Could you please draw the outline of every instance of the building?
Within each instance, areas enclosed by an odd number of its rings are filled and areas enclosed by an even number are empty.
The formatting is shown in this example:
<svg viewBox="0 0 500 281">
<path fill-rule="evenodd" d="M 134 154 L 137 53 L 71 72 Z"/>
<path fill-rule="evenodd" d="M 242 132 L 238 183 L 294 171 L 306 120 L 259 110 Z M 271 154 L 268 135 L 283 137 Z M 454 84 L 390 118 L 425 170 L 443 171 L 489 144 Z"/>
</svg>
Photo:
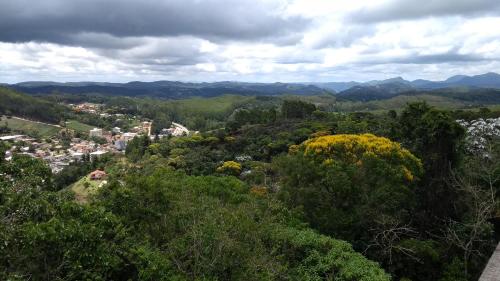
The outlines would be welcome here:
<svg viewBox="0 0 500 281">
<path fill-rule="evenodd" d="M 152 122 L 142 122 L 142 129 L 144 133 L 148 136 L 152 135 L 151 134 Z"/>
<path fill-rule="evenodd" d="M 76 160 L 82 160 L 84 155 L 83 153 L 77 152 L 73 152 L 71 155 L 71 157 L 75 159 Z"/>
<path fill-rule="evenodd" d="M 124 140 L 116 140 L 114 144 L 116 149 L 119 151 L 122 151 L 126 149 L 127 142 Z"/>
<path fill-rule="evenodd" d="M 107 154 L 107 151 L 103 151 L 99 150 L 100 151 L 97 151 L 90 153 L 91 160 L 92 159 L 98 158 L 105 154 Z"/>
<path fill-rule="evenodd" d="M 122 140 L 125 140 L 123 141 L 127 142 L 137 136 L 137 133 L 133 133 L 127 132 L 128 133 L 124 133 L 122 136 Z"/>
<path fill-rule="evenodd" d="M 121 133 L 121 128 L 117 127 L 113 127 L 115 128 L 112 128 L 112 132 L 117 134 L 120 133 Z"/>
<path fill-rule="evenodd" d="M 163 135 L 180 136 L 189 135 L 189 131 L 187 128 L 180 124 L 173 122 L 170 128 L 168 129 L 162 129 L 161 133 Z"/>
<path fill-rule="evenodd" d="M 89 176 L 91 180 L 100 180 L 104 179 L 107 175 L 104 171 L 98 170 L 96 170 L 89 174 L 91 175 Z"/>
<path fill-rule="evenodd" d="M 103 130 L 98 128 L 93 128 L 95 129 L 90 130 L 89 135 L 91 137 L 97 137 L 101 138 L 103 135 Z"/>
</svg>

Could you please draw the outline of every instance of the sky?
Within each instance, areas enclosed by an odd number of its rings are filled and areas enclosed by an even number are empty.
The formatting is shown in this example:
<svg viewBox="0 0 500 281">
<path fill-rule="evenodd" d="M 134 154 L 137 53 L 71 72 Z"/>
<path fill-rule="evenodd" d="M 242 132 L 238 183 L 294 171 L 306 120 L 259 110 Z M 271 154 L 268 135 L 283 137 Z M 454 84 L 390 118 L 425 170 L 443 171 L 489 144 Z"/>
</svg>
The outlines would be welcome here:
<svg viewBox="0 0 500 281">
<path fill-rule="evenodd" d="M 202 0 L 0 0 L 0 82 L 9 83 L 24 81 L 107 81 L 112 82 L 169 80 L 188 81 L 319 82 L 385 79 L 398 76 L 411 80 L 416 79 L 442 80 L 457 74 L 474 75 L 489 72 L 500 72 L 500 0 Z"/>
</svg>

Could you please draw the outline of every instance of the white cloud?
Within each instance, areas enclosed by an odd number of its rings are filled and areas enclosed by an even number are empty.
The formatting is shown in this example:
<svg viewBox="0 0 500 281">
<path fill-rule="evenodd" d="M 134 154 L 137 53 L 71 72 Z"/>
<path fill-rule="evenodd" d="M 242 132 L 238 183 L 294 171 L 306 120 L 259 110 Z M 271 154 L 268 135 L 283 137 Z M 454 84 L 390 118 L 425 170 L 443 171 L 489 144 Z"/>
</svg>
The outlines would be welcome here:
<svg viewBox="0 0 500 281">
<path fill-rule="evenodd" d="M 30 33 L 23 31 L 24 40 L 14 41 L 0 38 L 0 76 L 3 82 L 16 82 L 26 80 L 54 80 L 58 81 L 95 80 L 99 81 L 160 80 L 212 81 L 216 80 L 271 81 L 307 81 L 369 80 L 400 76 L 410 79 L 440 79 L 457 74 L 475 74 L 500 70 L 500 25 L 499 4 L 491 0 L 482 0 L 476 8 L 469 12 L 470 2 L 460 0 L 458 4 L 449 0 L 414 11 L 409 8 L 415 6 L 407 0 L 263 0 L 255 2 L 246 1 L 244 7 L 253 11 L 243 12 L 241 7 L 232 9 L 236 14 L 221 13 L 229 26 L 233 21 L 238 25 L 223 31 L 212 30 L 221 27 L 218 6 L 211 10 L 212 15 L 203 21 L 193 18 L 194 27 L 189 25 L 189 18 L 182 19 L 182 29 L 158 28 L 159 32 L 141 32 L 140 28 L 148 25 L 148 15 L 133 17 L 147 22 L 137 24 L 137 30 L 128 23 L 124 30 L 132 34 L 122 34 L 118 27 L 120 20 L 110 16 L 106 21 L 111 27 L 90 26 L 98 32 L 78 32 L 68 35 L 63 27 L 54 30 L 47 26 L 41 26 L 30 40 Z M 20 20 L 41 14 L 27 7 L 17 9 Z M 201 12 L 193 5 L 193 12 L 172 4 L 185 17 L 199 17 Z M 58 13 L 46 7 L 45 17 L 56 17 Z M 257 18 L 265 8 L 271 8 L 262 19 Z M 67 26 L 89 26 L 79 21 Z M 148 10 L 158 0 L 148 0 Z M 62 5 L 66 10 L 74 12 L 70 5 Z M 116 14 L 131 14 L 130 6 L 125 12 Z M 161 23 L 161 19 L 155 16 L 154 23 Z M 49 36 L 46 42 L 39 39 L 45 35 Z M 391 14 L 396 11 L 402 11 L 398 17 Z M 207 11 L 208 5 L 203 5 L 203 11 Z M 181 15 L 163 15 L 167 18 Z M 57 1 L 51 0 L 54 8 Z M 283 32 L 274 31 L 283 27 Z M 212 1 L 221 4 L 220 0 Z"/>
</svg>

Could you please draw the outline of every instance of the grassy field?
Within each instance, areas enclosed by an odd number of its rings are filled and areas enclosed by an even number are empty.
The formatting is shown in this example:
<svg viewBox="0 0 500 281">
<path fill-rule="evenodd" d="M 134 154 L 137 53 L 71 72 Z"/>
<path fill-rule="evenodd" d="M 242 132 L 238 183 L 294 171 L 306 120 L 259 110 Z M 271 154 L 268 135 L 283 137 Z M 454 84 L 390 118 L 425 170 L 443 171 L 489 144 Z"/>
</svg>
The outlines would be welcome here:
<svg viewBox="0 0 500 281">
<path fill-rule="evenodd" d="M 49 124 L 41 123 L 34 121 L 26 120 L 13 117 L 9 119 L 4 116 L 0 118 L 0 126 L 7 124 L 8 127 L 14 131 L 24 133 L 28 135 L 44 137 L 51 137 L 58 134 L 58 133 L 62 128 Z M 84 133 L 89 133 L 87 132 L 95 127 L 80 122 L 75 120 L 69 120 L 66 124 L 67 128 L 76 131 Z"/>
<path fill-rule="evenodd" d="M 85 133 L 89 133 L 89 129 L 90 130 L 94 128 L 93 126 L 82 123 L 76 120 L 70 120 L 66 122 L 66 127 L 69 129 L 79 132 Z"/>
<path fill-rule="evenodd" d="M 386 111 L 392 109 L 398 111 L 405 107 L 407 103 L 422 101 L 426 101 L 430 105 L 443 109 L 454 109 L 463 108 L 467 105 L 463 102 L 455 100 L 450 98 L 430 95 L 408 96 L 401 95 L 389 99 L 381 100 L 377 100 L 365 102 L 352 102 L 348 101 L 340 102 L 335 105 L 338 110 L 349 112 L 355 111 L 380 112 Z"/>
<path fill-rule="evenodd" d="M 20 119 L 13 117 L 9 119 L 3 116 L 0 121 L 1 126 L 7 124 L 8 127 L 14 131 L 21 132 L 29 135 L 33 135 L 43 137 L 50 137 L 55 135 L 62 129 L 53 125 L 45 124 L 27 120 Z"/>
<path fill-rule="evenodd" d="M 75 200 L 80 203 L 84 203 L 88 202 L 90 196 L 91 196 L 96 193 L 101 185 L 105 181 L 97 180 L 91 180 L 88 174 L 87 176 L 83 177 L 78 181 L 71 186 L 69 187 L 75 194 Z"/>
<path fill-rule="evenodd" d="M 249 102 L 256 99 L 255 97 L 234 95 L 226 95 L 217 97 L 209 98 L 193 98 L 182 100 L 172 102 L 177 105 L 184 110 L 192 112 L 207 113 L 214 113 L 223 112 L 232 108 L 237 104 L 241 104 Z"/>
</svg>

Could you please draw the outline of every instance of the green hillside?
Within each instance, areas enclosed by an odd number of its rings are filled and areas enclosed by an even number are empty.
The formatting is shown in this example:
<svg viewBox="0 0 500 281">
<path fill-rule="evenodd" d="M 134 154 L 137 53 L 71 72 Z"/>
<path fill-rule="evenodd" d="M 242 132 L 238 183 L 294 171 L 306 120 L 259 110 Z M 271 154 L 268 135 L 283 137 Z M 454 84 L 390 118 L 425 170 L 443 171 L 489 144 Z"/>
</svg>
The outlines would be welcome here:
<svg viewBox="0 0 500 281">
<path fill-rule="evenodd" d="M 12 130 L 16 132 L 24 133 L 30 135 L 36 135 L 42 137 L 51 137 L 57 134 L 61 129 L 61 128 L 54 125 L 46 124 L 34 121 L 20 119 L 15 117 L 9 118 L 3 115 L 0 119 L 1 123 L 0 122 L 1 126 L 6 126 Z"/>
<path fill-rule="evenodd" d="M 65 113 L 69 110 L 63 106 L 46 101 L 42 99 L 23 94 L 4 87 L 0 87 L 0 115 L 8 115 L 20 117 L 32 120 L 37 120 L 49 123 L 59 123 Z"/>
</svg>

